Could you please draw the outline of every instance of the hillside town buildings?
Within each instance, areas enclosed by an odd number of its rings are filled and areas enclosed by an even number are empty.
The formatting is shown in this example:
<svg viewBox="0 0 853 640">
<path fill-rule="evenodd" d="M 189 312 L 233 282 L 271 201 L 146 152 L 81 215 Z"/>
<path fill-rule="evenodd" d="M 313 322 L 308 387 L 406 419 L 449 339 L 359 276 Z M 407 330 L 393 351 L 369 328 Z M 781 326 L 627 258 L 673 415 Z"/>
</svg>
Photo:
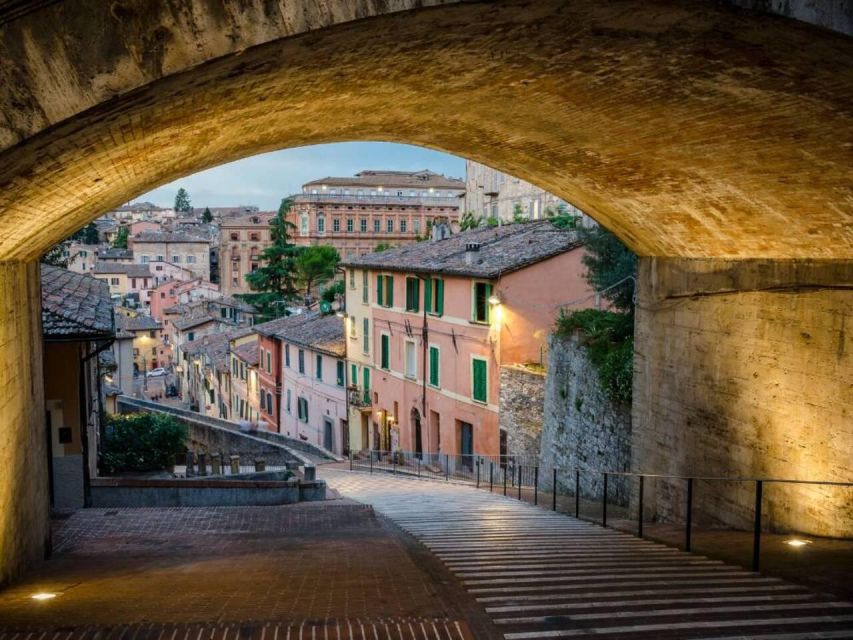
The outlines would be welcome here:
<svg viewBox="0 0 853 640">
<path fill-rule="evenodd" d="M 327 177 L 304 184 L 301 193 L 293 195 L 293 206 L 287 218 L 296 226 L 293 234 L 295 243 L 303 246 L 320 244 L 333 246 L 343 259 L 349 260 L 373 251 L 379 244 L 395 246 L 409 244 L 429 234 L 429 228 L 435 220 L 457 220 L 466 186 L 463 181 L 426 170 L 413 172 L 378 170 L 364 170 L 351 177 Z"/>
<path fill-rule="evenodd" d="M 256 270 L 261 264 L 261 252 L 271 244 L 270 222 L 277 214 L 273 212 L 250 211 L 224 216 L 220 220 L 219 246 L 220 284 L 223 295 L 245 294 L 251 291 L 245 280 L 246 275 Z"/>
<path fill-rule="evenodd" d="M 147 265 L 152 262 L 165 262 L 184 267 L 193 273 L 197 277 L 210 281 L 210 252 L 211 240 L 184 232 L 154 231 L 143 231 L 129 239 L 129 246 L 133 252 L 133 259 L 136 264 Z"/>
</svg>

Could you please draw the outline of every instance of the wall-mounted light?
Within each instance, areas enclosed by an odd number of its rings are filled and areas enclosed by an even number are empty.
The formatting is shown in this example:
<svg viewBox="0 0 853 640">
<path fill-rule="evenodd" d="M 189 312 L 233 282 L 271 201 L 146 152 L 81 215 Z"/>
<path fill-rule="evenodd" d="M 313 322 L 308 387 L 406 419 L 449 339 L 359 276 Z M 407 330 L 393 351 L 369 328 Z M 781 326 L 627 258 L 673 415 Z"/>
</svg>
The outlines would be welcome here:
<svg viewBox="0 0 853 640">
<path fill-rule="evenodd" d="M 501 300 L 496 294 L 492 294 L 488 299 L 488 303 L 493 306 L 495 306 L 500 305 L 502 301 Z"/>
<path fill-rule="evenodd" d="M 348 318 L 348 314 L 346 312 L 342 311 L 337 311 L 335 315 L 340 318 L 344 318 L 344 319 Z"/>
<path fill-rule="evenodd" d="M 50 592 L 40 592 L 32 595 L 31 599 L 39 601 L 48 600 L 56 598 L 57 594 Z"/>
</svg>

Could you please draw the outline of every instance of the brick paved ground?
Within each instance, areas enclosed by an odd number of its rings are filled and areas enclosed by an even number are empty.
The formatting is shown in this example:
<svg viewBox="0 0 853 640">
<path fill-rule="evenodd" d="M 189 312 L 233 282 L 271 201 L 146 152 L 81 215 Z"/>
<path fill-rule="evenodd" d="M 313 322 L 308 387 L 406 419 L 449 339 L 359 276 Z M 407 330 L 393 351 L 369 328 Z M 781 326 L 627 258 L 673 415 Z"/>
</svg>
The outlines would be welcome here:
<svg viewBox="0 0 853 640">
<path fill-rule="evenodd" d="M 430 634 L 434 624 L 444 638 L 471 638 L 466 620 L 483 629 L 475 637 L 497 637 L 483 613 L 477 622 L 479 608 L 431 555 L 375 515 L 370 507 L 339 500 L 279 507 L 234 508 L 84 509 L 54 523 L 55 555 L 42 568 L 0 593 L 0 629 L 76 628 L 75 637 L 83 637 L 91 626 L 135 625 L 133 638 L 183 640 L 209 639 L 213 626 L 193 626 L 191 633 L 185 623 L 255 623 L 231 625 L 232 634 L 223 639 L 265 636 L 265 640 L 303 637 L 332 638 L 343 628 L 343 637 L 373 637 L 374 625 L 379 637 L 419 637 L 421 624 Z M 36 602 L 30 596 L 41 590 L 60 594 L 53 600 Z"/>
</svg>

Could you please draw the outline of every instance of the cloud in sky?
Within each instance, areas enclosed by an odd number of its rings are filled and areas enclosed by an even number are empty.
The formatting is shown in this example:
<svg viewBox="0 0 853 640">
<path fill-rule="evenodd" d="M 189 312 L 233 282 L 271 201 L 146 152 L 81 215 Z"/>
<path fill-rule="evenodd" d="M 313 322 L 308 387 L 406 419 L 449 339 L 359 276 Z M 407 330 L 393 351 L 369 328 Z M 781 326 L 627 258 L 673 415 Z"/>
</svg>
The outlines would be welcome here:
<svg viewBox="0 0 853 640">
<path fill-rule="evenodd" d="M 254 156 L 184 177 L 140 196 L 133 201 L 149 201 L 161 206 L 172 207 L 176 191 L 183 186 L 189 193 L 195 207 L 212 206 L 258 205 L 262 210 L 276 210 L 283 197 L 301 191 L 301 185 L 308 181 L 328 176 L 350 176 L 363 169 L 414 170 L 428 169 L 450 176 L 465 178 L 465 160 L 456 156 L 415 146 L 380 142 L 353 142 L 310 146 L 283 150 Z"/>
</svg>

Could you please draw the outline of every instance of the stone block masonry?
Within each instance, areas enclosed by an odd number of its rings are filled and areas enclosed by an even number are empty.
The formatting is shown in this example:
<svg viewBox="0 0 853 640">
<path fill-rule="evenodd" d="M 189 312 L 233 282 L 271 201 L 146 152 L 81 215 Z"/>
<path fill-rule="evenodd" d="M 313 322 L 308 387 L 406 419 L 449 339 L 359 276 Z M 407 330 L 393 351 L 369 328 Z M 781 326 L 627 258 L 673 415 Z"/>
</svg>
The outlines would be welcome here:
<svg viewBox="0 0 853 640">
<path fill-rule="evenodd" d="M 636 320 L 633 422 L 633 471 L 749 478 L 758 477 L 853 482 L 853 263 L 846 261 L 750 261 L 641 258 L 639 298 Z M 853 536 L 853 489 L 769 483 L 764 489 L 765 526 L 828 536 Z M 751 527 L 754 505 L 754 482 L 702 483 L 697 486 L 695 521 Z M 657 504 L 657 517 L 680 517 L 685 495 L 684 483 L 659 482 L 650 490 L 646 505 Z"/>
<path fill-rule="evenodd" d="M 500 404 L 499 411 L 500 429 L 507 434 L 507 454 L 533 458 L 539 457 L 540 439 L 544 415 L 545 380 L 545 371 L 519 365 L 507 365 L 500 368 Z"/>
<path fill-rule="evenodd" d="M 548 372 L 544 400 L 544 419 L 541 440 L 540 467 L 540 481 L 547 492 L 552 490 L 554 466 L 558 469 L 558 487 L 561 492 L 574 492 L 574 469 L 617 471 L 629 471 L 631 455 L 631 415 L 629 406 L 611 401 L 600 385 L 597 372 L 576 336 L 565 338 L 552 335 L 549 342 Z M 590 499 L 600 499 L 603 488 L 603 475 L 596 473 L 581 473 L 581 496 Z M 614 478 L 608 481 L 609 503 L 627 505 L 629 497 L 630 484 L 626 479 Z"/>
</svg>

